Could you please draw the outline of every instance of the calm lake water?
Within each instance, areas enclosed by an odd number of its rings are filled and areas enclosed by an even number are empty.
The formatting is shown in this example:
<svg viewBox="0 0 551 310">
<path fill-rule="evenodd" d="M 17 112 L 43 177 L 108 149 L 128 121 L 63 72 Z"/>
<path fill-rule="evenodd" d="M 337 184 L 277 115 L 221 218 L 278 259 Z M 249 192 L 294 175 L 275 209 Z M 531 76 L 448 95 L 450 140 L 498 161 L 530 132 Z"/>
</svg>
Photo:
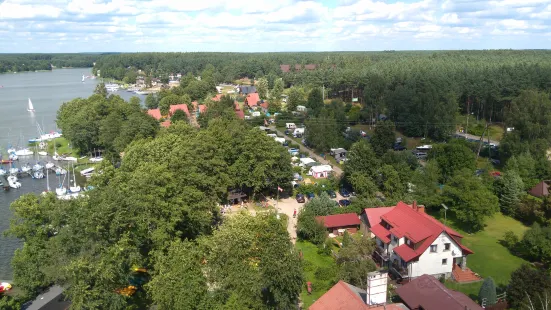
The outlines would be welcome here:
<svg viewBox="0 0 551 310">
<path fill-rule="evenodd" d="M 78 97 L 89 97 L 99 81 L 87 79 L 82 83 L 82 75 L 91 75 L 91 68 L 78 68 L 76 69 L 61 69 L 48 72 L 36 72 L 9 74 L 0 74 L 0 147 L 1 153 L 5 153 L 9 144 L 14 145 L 26 144 L 29 139 L 37 136 L 36 124 L 39 123 L 45 133 L 56 129 L 55 119 L 57 111 L 62 103 Z M 0 190 L 0 279 L 8 280 L 12 279 L 12 272 L 10 262 L 15 250 L 22 245 L 21 241 L 13 238 L 6 238 L 1 233 L 9 227 L 9 222 L 11 217 L 10 204 L 20 196 L 32 192 L 39 194 L 46 189 L 46 179 L 36 180 L 29 177 L 23 177 L 19 179 L 22 185 L 21 189 L 12 189 L 6 192 Z M 115 93 L 127 100 L 136 95 L 125 91 Z M 27 111 L 28 97 L 32 100 L 35 112 L 31 113 Z M 50 174 L 50 187 L 54 186 L 55 174 Z M 138 96 L 143 102 L 145 96 Z"/>
</svg>

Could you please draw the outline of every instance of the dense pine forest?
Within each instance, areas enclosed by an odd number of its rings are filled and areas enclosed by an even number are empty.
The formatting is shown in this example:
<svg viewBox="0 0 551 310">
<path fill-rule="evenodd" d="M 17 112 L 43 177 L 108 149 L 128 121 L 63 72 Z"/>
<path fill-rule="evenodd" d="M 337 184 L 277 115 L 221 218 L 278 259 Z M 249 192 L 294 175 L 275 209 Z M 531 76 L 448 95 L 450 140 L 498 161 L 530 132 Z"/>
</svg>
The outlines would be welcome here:
<svg viewBox="0 0 551 310">
<path fill-rule="evenodd" d="M 454 111 L 468 112 L 492 122 L 503 122 L 505 110 L 512 99 L 520 94 L 521 90 L 531 89 L 546 90 L 551 87 L 551 51 L 541 50 L 496 50 L 489 51 L 342 52 L 312 53 L 260 53 L 256 54 L 234 53 L 154 53 L 109 55 L 98 60 L 93 70 L 100 70 L 102 76 L 121 80 L 127 75 L 135 76 L 135 71 L 139 69 L 151 76 L 161 76 L 175 73 L 200 75 L 205 69 L 214 67 L 213 79 L 215 83 L 230 82 L 243 77 L 259 79 L 265 77 L 272 82 L 278 77 L 283 78 L 286 87 L 297 85 L 320 87 L 324 86 L 329 97 L 340 97 L 346 101 L 357 97 L 369 110 L 367 119 L 384 112 L 398 127 L 410 136 L 428 136 L 442 140 L 454 125 Z M 291 65 L 287 73 L 283 71 L 280 65 Z M 317 66 L 310 70 L 302 69 L 308 64 Z M 297 64 L 302 66 L 300 70 L 294 70 Z"/>
<path fill-rule="evenodd" d="M 68 67 L 92 67 L 95 61 L 103 55 L 106 55 L 97 53 L 98 54 L 0 54 L 0 73 L 11 72 L 18 72 L 42 70 L 51 70 L 52 66 L 57 68 Z"/>
</svg>

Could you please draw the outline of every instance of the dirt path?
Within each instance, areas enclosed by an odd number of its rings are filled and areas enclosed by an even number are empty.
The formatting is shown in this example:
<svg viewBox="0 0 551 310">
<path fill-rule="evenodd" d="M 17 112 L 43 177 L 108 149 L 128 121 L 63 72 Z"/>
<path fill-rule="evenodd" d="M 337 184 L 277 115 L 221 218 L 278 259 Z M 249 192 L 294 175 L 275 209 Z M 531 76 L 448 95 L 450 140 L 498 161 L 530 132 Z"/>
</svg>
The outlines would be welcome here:
<svg viewBox="0 0 551 310">
<path fill-rule="evenodd" d="M 335 176 L 339 176 L 343 174 L 343 173 L 342 169 L 332 164 L 327 160 L 324 159 L 320 156 L 310 149 L 307 148 L 303 145 L 299 143 L 299 147 L 301 151 L 306 152 L 314 159 L 319 162 L 323 164 L 331 165 L 333 169 Z M 270 129 L 274 130 L 280 135 L 289 140 L 294 141 L 291 137 L 284 134 L 285 133 L 280 131 L 275 127 L 270 127 Z"/>
<path fill-rule="evenodd" d="M 296 227 L 297 221 L 297 217 L 293 218 L 293 214 L 296 209 L 297 215 L 298 215 L 304 204 L 298 203 L 295 198 L 289 197 L 291 198 L 281 199 L 277 202 L 277 209 L 278 213 L 282 213 L 287 215 L 289 219 L 287 229 L 293 244 L 296 243 L 297 236 Z"/>
<path fill-rule="evenodd" d="M 479 136 L 472 135 L 470 134 L 462 133 L 458 131 L 457 130 L 456 135 L 461 136 L 467 139 L 473 139 L 479 141 L 481 137 Z M 499 145 L 499 143 L 498 141 L 490 140 L 490 144 L 491 143 L 497 146 Z M 487 142 L 487 136 L 484 137 L 484 142 Z"/>
</svg>

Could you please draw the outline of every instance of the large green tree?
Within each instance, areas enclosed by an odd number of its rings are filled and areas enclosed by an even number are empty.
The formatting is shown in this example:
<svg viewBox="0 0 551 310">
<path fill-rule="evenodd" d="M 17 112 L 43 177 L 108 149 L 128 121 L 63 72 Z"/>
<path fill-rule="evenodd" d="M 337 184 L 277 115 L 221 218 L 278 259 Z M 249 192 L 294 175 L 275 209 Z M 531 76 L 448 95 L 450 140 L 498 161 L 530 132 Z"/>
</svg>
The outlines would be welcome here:
<svg viewBox="0 0 551 310">
<path fill-rule="evenodd" d="M 493 305 L 497 302 L 496 293 L 496 287 L 494 281 L 491 277 L 487 277 L 484 281 L 479 291 L 478 298 L 480 304 L 484 304 L 486 307 L 489 306 Z"/>
<path fill-rule="evenodd" d="M 464 169 L 474 172 L 476 165 L 475 155 L 473 153 L 462 141 L 455 141 L 450 143 L 434 145 L 429 153 L 428 160 L 435 160 L 438 164 L 441 174 L 441 181 L 446 182 L 458 171 Z"/>
<path fill-rule="evenodd" d="M 322 89 L 318 88 L 313 88 L 310 92 L 307 99 L 306 106 L 308 109 L 308 113 L 314 116 L 317 116 L 320 112 L 324 105 L 323 98 Z"/>
<path fill-rule="evenodd" d="M 551 279 L 547 271 L 536 269 L 528 265 L 524 264 L 511 274 L 511 280 L 507 288 L 507 301 L 510 307 L 516 309 L 522 309 L 530 304 L 530 300 L 535 304 L 540 304 L 546 297 L 543 295 L 551 289 Z"/>
<path fill-rule="evenodd" d="M 260 99 L 264 100 L 268 98 L 268 82 L 266 78 L 260 78 L 255 84 L 257 91 L 259 95 Z"/>
<path fill-rule="evenodd" d="M 380 157 L 389 149 L 392 148 L 396 140 L 395 135 L 395 129 L 394 124 L 390 121 L 386 121 L 382 122 L 377 122 L 375 130 L 372 139 L 370 141 L 376 154 Z"/>
<path fill-rule="evenodd" d="M 459 221 L 472 231 L 482 230 L 484 227 L 485 220 L 499 210 L 499 202 L 497 197 L 485 186 L 477 176 L 473 175 L 472 171 L 467 168 L 457 172 L 444 187 L 443 193 L 445 200 L 453 213 Z"/>
<path fill-rule="evenodd" d="M 503 213 L 511 216 L 515 215 L 519 206 L 522 197 L 525 193 L 524 188 L 524 184 L 521 177 L 513 170 L 507 170 L 502 176 L 502 177 L 495 182 L 496 191 L 499 198 L 500 208 Z"/>
<path fill-rule="evenodd" d="M 349 178 L 351 176 L 355 173 L 359 173 L 364 174 L 372 178 L 377 177 L 377 172 L 380 165 L 380 161 L 377 157 L 371 145 L 363 139 L 353 145 L 347 155 L 348 160 L 347 161 L 344 168 L 345 175 Z"/>
<path fill-rule="evenodd" d="M 336 259 L 336 262 L 339 267 L 339 278 L 346 282 L 364 289 L 367 289 L 367 274 L 377 269 L 376 265 L 372 258 L 375 247 L 374 239 L 366 237 L 362 237 L 360 238 L 351 238 L 350 243 L 345 246 L 343 241 L 343 247 L 340 251 Z"/>
</svg>

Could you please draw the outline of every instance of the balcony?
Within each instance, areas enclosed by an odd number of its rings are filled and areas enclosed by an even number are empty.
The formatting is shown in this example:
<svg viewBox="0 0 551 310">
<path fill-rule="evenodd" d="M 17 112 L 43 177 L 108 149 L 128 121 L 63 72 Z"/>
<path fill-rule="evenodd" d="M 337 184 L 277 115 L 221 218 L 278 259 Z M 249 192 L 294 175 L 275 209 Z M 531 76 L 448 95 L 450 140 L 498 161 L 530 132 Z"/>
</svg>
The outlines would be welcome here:
<svg viewBox="0 0 551 310">
<path fill-rule="evenodd" d="M 394 261 L 392 264 L 390 269 L 392 273 L 401 278 L 408 278 L 409 276 L 408 270 L 399 264 Z"/>
<path fill-rule="evenodd" d="M 388 266 L 388 262 L 390 257 L 386 251 L 382 248 L 378 246 L 376 246 L 372 256 L 373 260 L 380 266 L 382 267 L 384 266 Z"/>
</svg>

